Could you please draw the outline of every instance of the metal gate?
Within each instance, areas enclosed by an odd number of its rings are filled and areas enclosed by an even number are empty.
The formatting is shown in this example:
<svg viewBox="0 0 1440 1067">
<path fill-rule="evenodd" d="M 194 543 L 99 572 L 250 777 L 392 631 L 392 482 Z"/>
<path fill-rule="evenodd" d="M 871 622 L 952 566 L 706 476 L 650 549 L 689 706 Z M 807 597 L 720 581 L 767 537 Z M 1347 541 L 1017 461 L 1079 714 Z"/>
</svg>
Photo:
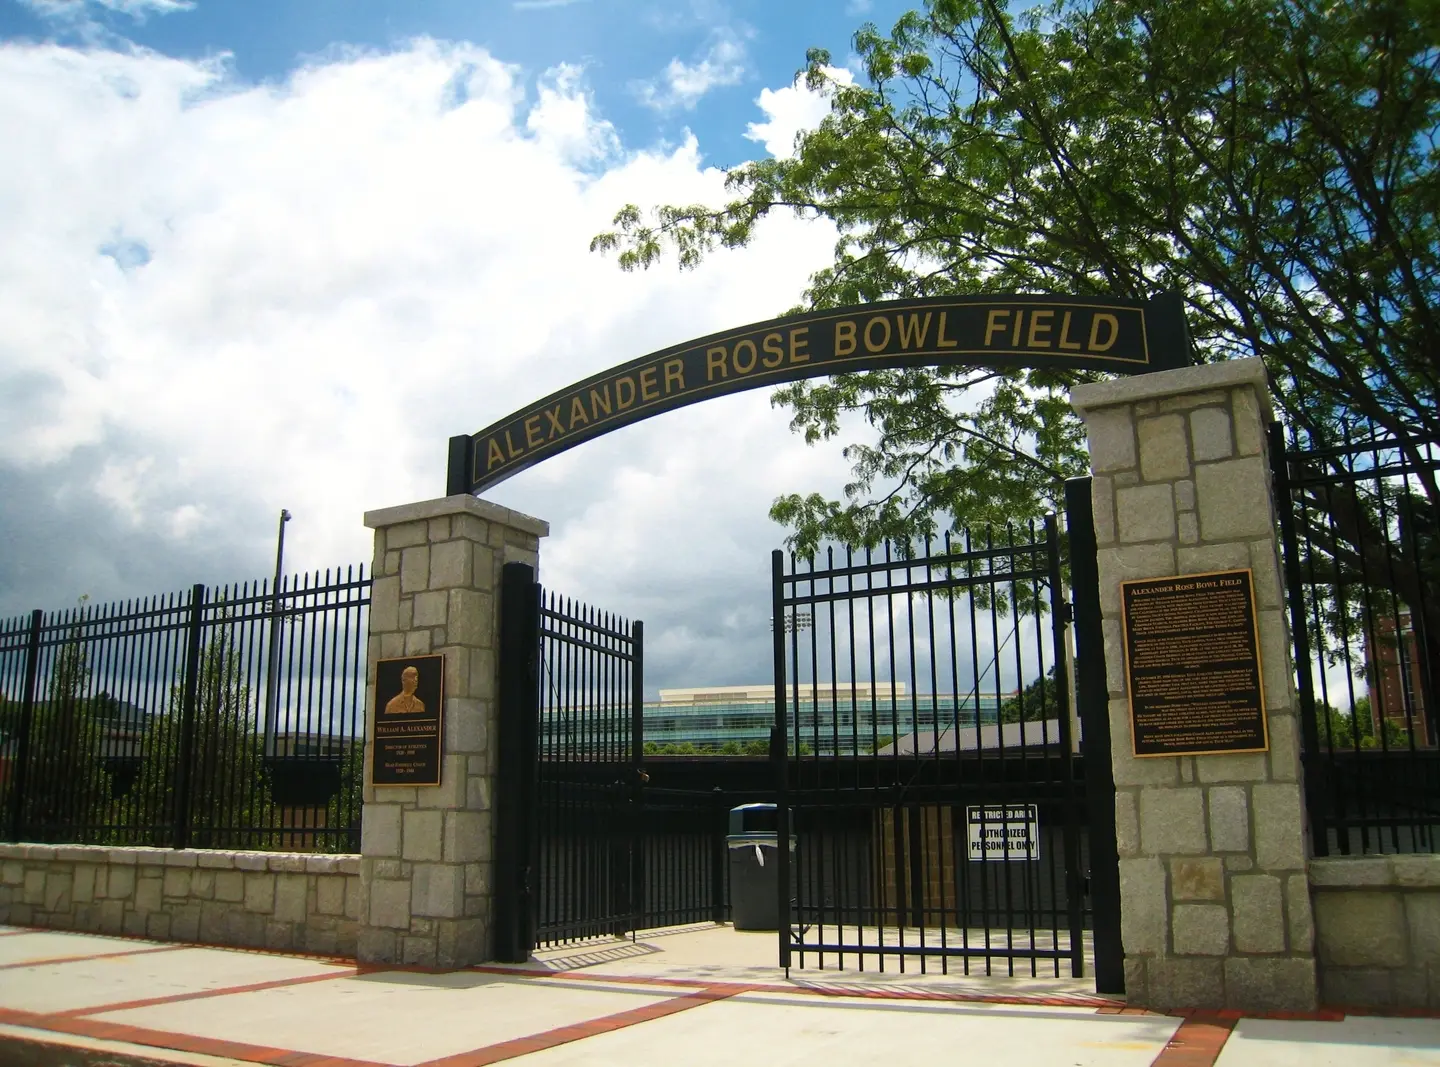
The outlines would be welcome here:
<svg viewBox="0 0 1440 1067">
<path fill-rule="evenodd" d="M 779 848 L 781 966 L 846 966 L 1035 975 L 1085 972 L 1091 925 L 1086 879 L 1091 863 L 1085 831 L 1086 795 L 1071 688 L 1060 530 L 1053 514 L 1041 526 L 978 534 L 902 549 L 828 550 L 821 560 L 772 555 L 776 715 L 770 748 L 777 767 L 781 832 L 792 835 L 794 850 Z M 1101 924 L 1109 987 L 1118 980 L 1118 930 L 1107 898 Z M 1104 734 L 1104 775 L 1113 806 L 1101 662 L 1099 724 L 1089 732 Z M 1078 570 L 1093 584 L 1093 534 L 1086 513 L 1090 567 Z M 1100 849 L 1113 865 L 1113 830 Z M 1091 683 L 1098 648 L 1086 647 Z"/>
<path fill-rule="evenodd" d="M 535 946 L 632 931 L 638 926 L 636 811 L 640 783 L 640 723 L 643 670 L 643 626 L 542 590 L 528 565 L 513 563 L 503 567 L 496 826 L 496 904 L 497 956 L 523 962 Z"/>
<path fill-rule="evenodd" d="M 712 791 L 649 787 L 643 763 L 643 625 L 542 589 L 529 566 L 514 562 L 503 569 L 500 639 L 495 906 L 497 958 L 524 962 L 533 948 L 669 925 L 724 918 L 723 839 L 725 814 Z"/>
</svg>

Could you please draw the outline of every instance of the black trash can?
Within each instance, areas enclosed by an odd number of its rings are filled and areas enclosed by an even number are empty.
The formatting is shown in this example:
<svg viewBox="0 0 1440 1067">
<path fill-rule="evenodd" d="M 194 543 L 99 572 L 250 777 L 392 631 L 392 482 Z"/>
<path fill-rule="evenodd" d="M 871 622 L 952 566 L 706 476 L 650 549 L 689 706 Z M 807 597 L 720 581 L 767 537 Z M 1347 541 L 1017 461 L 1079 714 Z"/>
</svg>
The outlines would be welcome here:
<svg viewBox="0 0 1440 1067">
<path fill-rule="evenodd" d="M 739 806 L 730 810 L 727 844 L 732 925 L 737 930 L 777 931 L 779 924 L 778 893 L 778 838 L 776 805 L 758 803 Z M 793 836 L 789 843 L 793 863 L 795 844 Z"/>
</svg>

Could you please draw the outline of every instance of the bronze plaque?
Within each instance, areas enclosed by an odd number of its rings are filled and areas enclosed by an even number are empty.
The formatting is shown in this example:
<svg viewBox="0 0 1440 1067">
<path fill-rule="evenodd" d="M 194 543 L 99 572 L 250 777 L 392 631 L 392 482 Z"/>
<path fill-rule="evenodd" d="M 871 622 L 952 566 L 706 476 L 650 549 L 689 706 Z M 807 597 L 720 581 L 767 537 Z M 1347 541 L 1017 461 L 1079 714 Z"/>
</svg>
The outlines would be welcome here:
<svg viewBox="0 0 1440 1067">
<path fill-rule="evenodd" d="M 1268 744 L 1251 570 L 1242 570 L 1122 582 L 1124 640 L 1134 755 L 1139 756 L 1172 756 L 1265 751 Z"/>
<path fill-rule="evenodd" d="M 375 786 L 440 785 L 443 744 L 443 654 L 434 654 L 378 660 L 376 681 L 376 710 L 372 753 L 371 780 Z"/>
</svg>

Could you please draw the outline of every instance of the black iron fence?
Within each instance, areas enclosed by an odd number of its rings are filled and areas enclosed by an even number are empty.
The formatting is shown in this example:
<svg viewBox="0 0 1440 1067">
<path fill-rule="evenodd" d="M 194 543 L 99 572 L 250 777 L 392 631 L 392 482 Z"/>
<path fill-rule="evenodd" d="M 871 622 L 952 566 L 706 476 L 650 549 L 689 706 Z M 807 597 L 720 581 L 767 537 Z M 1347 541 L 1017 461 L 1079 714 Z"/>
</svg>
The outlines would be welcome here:
<svg viewBox="0 0 1440 1067">
<path fill-rule="evenodd" d="M 506 564 L 503 577 L 500 647 L 499 781 L 497 787 L 496 898 L 497 954 L 503 959 L 524 960 L 533 948 L 693 922 L 721 920 L 725 914 L 723 793 L 673 780 L 651 789 L 644 762 L 642 729 L 643 625 L 541 589 L 528 565 Z"/>
<path fill-rule="evenodd" d="M 1084 973 L 1086 911 L 1083 794 L 1068 680 L 1059 531 L 1053 516 L 1042 529 L 1014 530 L 900 549 L 831 551 L 820 560 L 773 557 L 777 715 L 770 748 L 782 765 L 781 825 L 794 835 L 795 850 L 779 849 L 782 965 L 932 966 L 990 973 L 1060 973 L 1062 960 L 1073 975 Z M 870 737 L 840 737 L 862 717 L 841 713 L 867 693 Z M 804 700 L 825 704 L 829 712 L 808 722 L 794 713 Z"/>
<path fill-rule="evenodd" d="M 643 627 L 542 590 L 529 566 L 514 563 L 504 566 L 501 601 L 499 742 L 500 768 L 497 792 L 497 952 L 500 958 L 523 961 L 534 946 L 620 933 L 636 928 L 638 915 L 636 826 Z"/>
<path fill-rule="evenodd" d="M 1440 526 L 1437 522 L 1436 472 L 1440 470 L 1440 442 L 1402 442 L 1369 425 L 1342 424 L 1323 434 L 1295 430 L 1287 441 L 1279 424 L 1271 427 L 1270 448 L 1282 534 L 1289 614 L 1296 660 L 1307 802 L 1314 854 L 1422 852 L 1440 849 L 1440 751 L 1436 742 L 1440 713 Z"/>
<path fill-rule="evenodd" d="M 361 565 L 283 579 L 278 589 L 264 580 L 133 600 L 19 617 L 0 622 L 0 810 L 8 839 L 47 842 L 339 852 L 359 851 L 367 620 L 371 581 Z"/>
<path fill-rule="evenodd" d="M 538 684 L 539 749 L 538 758 L 538 863 L 537 932 L 540 945 L 634 930 L 639 924 L 640 900 L 636 873 L 642 861 L 637 842 L 641 695 L 643 691 L 643 625 L 541 589 L 539 612 L 540 658 Z"/>
<path fill-rule="evenodd" d="M 638 836 L 641 843 L 640 928 L 652 929 L 705 922 L 725 922 L 730 915 L 726 844 L 729 805 L 744 802 L 727 793 L 696 782 L 689 788 L 643 788 L 639 814 Z"/>
</svg>

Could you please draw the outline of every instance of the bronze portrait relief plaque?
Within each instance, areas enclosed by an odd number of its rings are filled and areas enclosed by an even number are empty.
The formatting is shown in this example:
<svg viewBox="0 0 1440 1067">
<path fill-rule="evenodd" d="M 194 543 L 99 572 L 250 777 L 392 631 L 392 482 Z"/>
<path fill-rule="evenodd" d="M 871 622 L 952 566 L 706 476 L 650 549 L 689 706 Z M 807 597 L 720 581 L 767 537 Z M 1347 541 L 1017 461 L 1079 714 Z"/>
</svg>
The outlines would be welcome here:
<svg viewBox="0 0 1440 1067">
<path fill-rule="evenodd" d="M 443 692 L 444 658 L 442 653 L 378 660 L 376 680 L 376 709 L 370 779 L 375 786 L 440 785 L 443 744 Z"/>
<path fill-rule="evenodd" d="M 1246 569 L 1122 583 L 1124 642 L 1134 755 L 1138 757 L 1242 753 L 1268 750 L 1252 573 Z"/>
</svg>

